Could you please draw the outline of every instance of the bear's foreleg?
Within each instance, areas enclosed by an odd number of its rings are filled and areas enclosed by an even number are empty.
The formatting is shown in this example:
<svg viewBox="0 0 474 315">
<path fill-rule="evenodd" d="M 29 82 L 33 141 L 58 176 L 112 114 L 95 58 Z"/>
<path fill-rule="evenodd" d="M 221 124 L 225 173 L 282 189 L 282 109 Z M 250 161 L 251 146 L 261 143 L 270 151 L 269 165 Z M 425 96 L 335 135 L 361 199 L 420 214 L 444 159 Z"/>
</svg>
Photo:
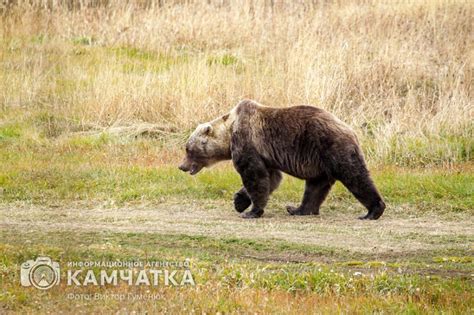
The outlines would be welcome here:
<svg viewBox="0 0 474 315">
<path fill-rule="evenodd" d="M 302 203 L 299 207 L 287 206 L 286 208 L 290 215 L 312 215 L 310 214 L 318 215 L 321 204 L 323 203 L 329 192 L 331 188 L 335 181 L 326 177 L 328 176 L 322 176 L 320 177 L 306 180 L 305 185 L 305 191 L 303 197 Z"/>
<path fill-rule="evenodd" d="M 251 199 L 244 186 L 238 192 L 234 194 L 234 207 L 236 211 L 240 213 L 246 210 L 252 203 Z M 270 179 L 270 194 L 278 187 L 281 181 L 282 177 L 281 172 L 272 168 L 271 170 L 268 170 Z"/>
<path fill-rule="evenodd" d="M 265 207 L 268 201 L 271 189 L 271 182 L 270 169 L 269 171 L 260 157 L 253 149 L 235 151 L 232 157 L 234 165 L 238 173 L 240 174 L 245 190 L 250 198 L 252 205 L 251 211 L 247 212 L 242 215 L 243 218 L 257 218 L 263 215 Z"/>
</svg>

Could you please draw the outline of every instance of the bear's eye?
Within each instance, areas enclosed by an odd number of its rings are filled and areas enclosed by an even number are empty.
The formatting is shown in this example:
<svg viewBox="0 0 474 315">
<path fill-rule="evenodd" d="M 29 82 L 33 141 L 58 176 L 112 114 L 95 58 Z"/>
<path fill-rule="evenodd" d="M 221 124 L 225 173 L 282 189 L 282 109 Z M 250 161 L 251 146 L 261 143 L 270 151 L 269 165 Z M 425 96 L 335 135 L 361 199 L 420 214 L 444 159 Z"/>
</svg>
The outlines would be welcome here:
<svg viewBox="0 0 474 315">
<path fill-rule="evenodd" d="M 205 139 L 201 141 L 202 146 L 203 145 L 207 144 L 208 140 L 206 139 Z"/>
</svg>

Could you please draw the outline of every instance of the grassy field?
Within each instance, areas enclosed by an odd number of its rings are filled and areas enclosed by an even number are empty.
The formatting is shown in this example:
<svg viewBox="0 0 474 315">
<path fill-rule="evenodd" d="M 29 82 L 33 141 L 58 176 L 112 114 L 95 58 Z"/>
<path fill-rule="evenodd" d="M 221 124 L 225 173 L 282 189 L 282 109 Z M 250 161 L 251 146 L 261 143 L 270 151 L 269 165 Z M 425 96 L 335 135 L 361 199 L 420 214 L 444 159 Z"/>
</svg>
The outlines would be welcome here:
<svg viewBox="0 0 474 315">
<path fill-rule="evenodd" d="M 132 138 L 106 133 L 98 135 L 71 135 L 54 138 L 40 137 L 40 128 L 18 124 L 14 129 L 2 128 L 0 176 L 1 198 L 1 305 L 3 311 L 45 313 L 57 310 L 68 312 L 198 312 L 254 312 L 271 313 L 336 312 L 356 313 L 379 312 L 431 313 L 435 312 L 462 313 L 472 311 L 473 302 L 474 234 L 474 175 L 472 163 L 459 164 L 450 168 L 405 168 L 394 166 L 373 166 L 373 176 L 388 204 L 387 213 L 377 222 L 368 222 L 355 219 L 366 210 L 339 184 L 333 189 L 319 216 L 299 218 L 287 216 L 285 204 L 297 204 L 302 194 L 303 182 L 287 176 L 272 198 L 264 218 L 251 222 L 241 219 L 232 207 L 231 196 L 240 187 L 240 180 L 228 162 L 191 178 L 176 168 L 180 152 L 173 139 Z M 19 279 L 20 263 L 44 254 L 64 265 L 71 261 L 179 260 L 189 258 L 197 286 L 184 288 L 127 286 L 87 287 L 67 286 L 63 281 L 59 287 L 46 291 L 21 287 Z M 98 301 L 93 298 L 71 298 L 70 294 L 77 296 L 100 294 L 109 296 Z M 155 293 L 154 299 L 134 300 L 133 295 Z M 113 297 L 121 294 L 127 297 L 122 300 Z"/>
<path fill-rule="evenodd" d="M 0 313 L 281 313 L 349 313 L 461 314 L 474 312 L 474 134 L 472 20 L 474 6 L 466 1 L 336 1 L 330 2 L 291 1 L 56 1 L 3 1 L 0 12 Z M 386 212 L 379 221 L 367 222 L 355 219 L 366 211 L 342 185 L 336 184 L 318 216 L 288 217 L 284 206 L 299 203 L 305 183 L 287 176 L 274 194 L 261 220 L 242 220 L 232 207 L 232 196 L 241 186 L 240 178 L 228 161 L 192 177 L 177 170 L 186 138 L 195 125 L 226 112 L 245 96 L 273 106 L 308 103 L 330 110 L 356 130 L 375 181 L 388 206 Z M 189 258 L 196 286 L 68 286 L 65 282 L 68 261 L 174 261 Z M 20 264 L 44 254 L 61 264 L 61 285 L 45 291 L 20 286 Z M 91 294 L 103 294 L 105 299 L 85 298 Z M 154 298 L 137 299 L 140 293 Z"/>
</svg>

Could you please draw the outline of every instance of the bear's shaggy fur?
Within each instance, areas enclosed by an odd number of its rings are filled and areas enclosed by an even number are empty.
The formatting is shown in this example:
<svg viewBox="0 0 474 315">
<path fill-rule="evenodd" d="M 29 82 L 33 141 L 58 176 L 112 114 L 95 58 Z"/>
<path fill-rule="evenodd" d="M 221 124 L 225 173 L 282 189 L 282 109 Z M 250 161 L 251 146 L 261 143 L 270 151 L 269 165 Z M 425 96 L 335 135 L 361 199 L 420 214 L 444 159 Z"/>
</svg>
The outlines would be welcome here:
<svg viewBox="0 0 474 315">
<path fill-rule="evenodd" d="M 256 218 L 262 215 L 270 195 L 279 185 L 283 172 L 306 181 L 302 204 L 298 207 L 287 206 L 287 211 L 292 215 L 319 214 L 319 209 L 335 181 L 340 180 L 362 204 L 368 209 L 368 213 L 360 219 L 378 219 L 384 212 L 385 204 L 371 179 L 355 134 L 352 129 L 328 112 L 312 106 L 295 106 L 287 108 L 275 108 L 263 106 L 251 100 L 242 100 L 231 112 L 208 123 L 199 125 L 190 137 L 186 145 L 186 156 L 180 169 L 193 175 L 199 172 L 203 167 L 207 167 L 219 161 L 232 159 L 235 168 L 242 178 L 243 186 L 234 196 L 234 205 L 237 212 L 242 212 L 252 204 L 251 210 L 243 214 L 243 218 Z"/>
</svg>

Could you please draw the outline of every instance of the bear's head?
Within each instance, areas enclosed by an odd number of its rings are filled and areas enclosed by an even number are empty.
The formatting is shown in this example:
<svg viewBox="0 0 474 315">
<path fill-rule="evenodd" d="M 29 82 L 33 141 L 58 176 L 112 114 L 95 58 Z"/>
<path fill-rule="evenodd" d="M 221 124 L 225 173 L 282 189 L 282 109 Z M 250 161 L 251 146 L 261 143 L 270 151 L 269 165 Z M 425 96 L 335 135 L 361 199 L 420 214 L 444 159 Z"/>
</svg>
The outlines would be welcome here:
<svg viewBox="0 0 474 315">
<path fill-rule="evenodd" d="M 231 129 L 230 125 L 227 123 L 229 115 L 226 115 L 208 123 L 200 124 L 191 135 L 186 144 L 186 155 L 179 169 L 192 175 L 196 174 L 204 167 L 209 167 L 217 162 L 230 159 L 231 157 L 230 147 Z"/>
</svg>

